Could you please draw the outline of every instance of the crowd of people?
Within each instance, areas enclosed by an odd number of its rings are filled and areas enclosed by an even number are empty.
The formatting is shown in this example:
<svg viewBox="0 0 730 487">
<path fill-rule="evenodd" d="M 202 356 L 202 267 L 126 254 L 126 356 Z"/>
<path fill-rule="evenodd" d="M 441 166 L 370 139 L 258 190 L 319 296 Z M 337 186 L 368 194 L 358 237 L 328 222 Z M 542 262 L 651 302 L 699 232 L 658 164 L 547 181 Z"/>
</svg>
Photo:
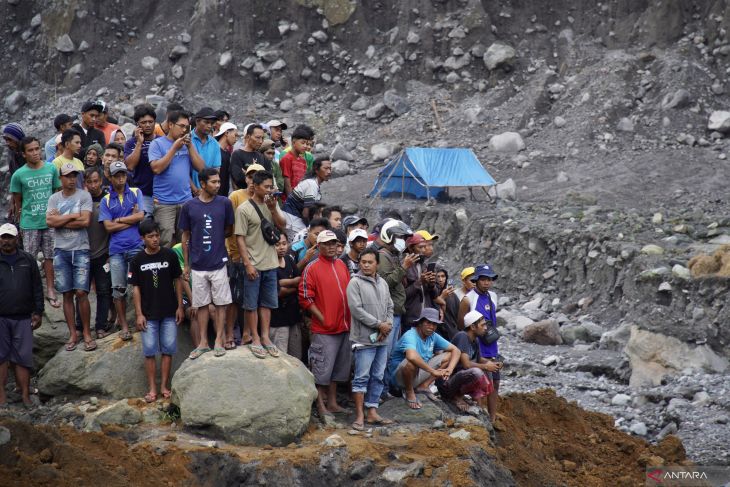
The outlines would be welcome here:
<svg viewBox="0 0 730 487">
<path fill-rule="evenodd" d="M 367 219 L 322 202 L 321 187 L 332 175 L 328 155 L 312 156 L 315 131 L 301 124 L 287 137 L 288 126 L 279 120 L 247 124 L 239 131 L 227 111 L 203 107 L 193 115 L 179 105 L 170 104 L 159 124 L 156 109 L 148 104 L 134 108 L 135 131 L 126 138 L 102 100 L 83 103 L 78 124 L 66 113 L 54 118 L 55 136 L 43 144 L 15 122 L 2 127 L 10 159 L 12 205 L 0 232 L 0 384 L 5 385 L 11 363 L 24 404 L 31 405 L 32 330 L 41 325 L 45 304 L 62 309 L 70 333 L 65 352 L 97 350 L 97 340 L 116 332 L 122 341 L 132 340 L 134 330 L 140 332 L 149 390 L 144 399 L 148 402 L 170 397 L 170 367 L 177 348 L 178 325 L 189 319 L 193 349 L 188 358 L 192 361 L 209 352 L 218 357 L 242 345 L 259 359 L 275 359 L 285 352 L 309 366 L 318 390 L 316 408 L 320 417 L 344 412 L 337 400 L 338 384 L 348 383 L 356 411 L 354 429 L 393 422 L 378 415 L 378 405 L 395 395 L 403 398 L 410 409 L 421 409 L 423 397 L 437 401 L 436 394 L 462 411 L 480 405 L 495 421 L 501 368 L 496 323 L 497 298 L 491 288 L 498 275 L 488 263 L 463 268 L 456 284 L 436 261 L 438 238 L 427 229 L 413 231 L 395 211 L 372 226 Z M 135 323 L 127 323 L 128 289 L 134 306 Z M 156 355 L 161 355 L 161 389 L 156 388 Z M 93 327 L 89 294 L 93 289 L 96 299 Z M 1 387 L 0 406 L 6 403 L 5 387 Z M 38 260 L 46 282 L 45 296 Z"/>
</svg>

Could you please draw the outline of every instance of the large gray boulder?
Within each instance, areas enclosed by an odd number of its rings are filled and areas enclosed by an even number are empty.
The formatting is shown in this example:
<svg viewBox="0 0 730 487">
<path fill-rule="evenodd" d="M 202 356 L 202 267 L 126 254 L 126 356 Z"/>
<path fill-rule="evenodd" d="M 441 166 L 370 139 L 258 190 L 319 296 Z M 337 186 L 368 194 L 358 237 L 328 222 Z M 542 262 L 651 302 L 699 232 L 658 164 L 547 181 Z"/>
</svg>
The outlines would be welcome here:
<svg viewBox="0 0 730 487">
<path fill-rule="evenodd" d="M 489 70 L 493 70 L 499 67 L 509 67 L 514 61 L 516 57 L 516 53 L 515 49 L 508 45 L 499 42 L 491 44 L 483 56 L 483 60 L 486 66 Z"/>
<path fill-rule="evenodd" d="M 520 134 L 516 132 L 505 132 L 491 137 L 488 145 L 489 149 L 496 152 L 506 152 L 515 153 L 525 149 L 525 144 Z"/>
<path fill-rule="evenodd" d="M 83 351 L 83 343 L 74 351 L 68 353 L 63 347 L 45 365 L 38 374 L 38 387 L 41 393 L 48 396 L 94 394 L 118 399 L 144 396 L 148 388 L 144 370 L 144 360 L 140 333 L 134 333 L 131 341 L 125 342 L 115 333 L 101 340 L 95 340 L 98 346 L 97 350 L 90 352 Z M 178 350 L 173 358 L 172 373 L 176 371 L 192 349 L 188 326 L 179 326 L 178 331 Z"/>
<path fill-rule="evenodd" d="M 522 331 L 522 337 L 524 341 L 544 345 L 559 345 L 563 343 L 563 339 L 561 337 L 559 323 L 555 320 L 543 320 L 527 325 Z"/>
<path fill-rule="evenodd" d="M 310 420 L 311 406 L 317 395 L 313 377 L 301 361 L 282 353 L 278 358 L 257 359 L 247 348 L 240 347 L 219 358 L 209 353 L 195 360 L 187 360 L 177 371 L 172 380 L 172 402 L 179 407 L 183 424 L 194 429 L 200 429 L 233 443 L 282 446 L 291 443 L 305 431 Z"/>
<path fill-rule="evenodd" d="M 724 111 L 721 110 L 717 111 L 713 111 L 709 118 L 708 125 L 708 129 L 714 131 L 725 133 L 730 132 L 730 111 Z"/>
</svg>

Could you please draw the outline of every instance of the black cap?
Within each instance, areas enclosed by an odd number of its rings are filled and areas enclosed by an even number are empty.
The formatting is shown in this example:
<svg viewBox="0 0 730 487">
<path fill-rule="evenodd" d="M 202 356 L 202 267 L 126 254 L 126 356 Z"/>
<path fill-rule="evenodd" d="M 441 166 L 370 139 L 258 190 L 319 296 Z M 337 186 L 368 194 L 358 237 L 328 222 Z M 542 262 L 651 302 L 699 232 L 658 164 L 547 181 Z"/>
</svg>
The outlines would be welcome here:
<svg viewBox="0 0 730 487">
<path fill-rule="evenodd" d="M 222 120 L 224 117 L 230 119 L 231 117 L 230 113 L 223 109 L 220 109 L 216 111 L 215 110 L 214 114 L 217 120 Z"/>
<path fill-rule="evenodd" d="M 197 119 L 206 119 L 217 120 L 217 118 L 215 112 L 212 108 L 208 107 L 202 107 L 195 115 L 196 120 Z"/>
<path fill-rule="evenodd" d="M 73 121 L 73 118 L 67 114 L 63 113 L 65 114 L 60 114 L 55 117 L 53 123 L 56 130 L 60 130 L 60 128 L 62 125 Z"/>
<path fill-rule="evenodd" d="M 95 109 L 101 113 L 104 109 L 104 105 L 97 100 L 93 100 L 95 101 L 87 101 L 82 104 L 81 111 L 83 113 L 87 112 L 93 109 Z"/>
</svg>

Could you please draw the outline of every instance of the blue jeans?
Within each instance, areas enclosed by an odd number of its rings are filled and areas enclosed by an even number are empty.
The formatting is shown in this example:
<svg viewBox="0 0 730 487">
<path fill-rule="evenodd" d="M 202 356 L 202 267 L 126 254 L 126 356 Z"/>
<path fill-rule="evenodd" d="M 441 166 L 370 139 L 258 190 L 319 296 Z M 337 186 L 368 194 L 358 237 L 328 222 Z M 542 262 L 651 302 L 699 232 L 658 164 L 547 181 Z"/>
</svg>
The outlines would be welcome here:
<svg viewBox="0 0 730 487">
<path fill-rule="evenodd" d="M 90 265 L 89 250 L 67 250 L 55 249 L 53 261 L 54 273 L 54 285 L 58 293 L 66 293 L 76 290 L 80 290 L 88 293 L 90 288 Z"/>
<path fill-rule="evenodd" d="M 242 307 L 244 310 L 251 311 L 256 310 L 260 307 L 274 309 L 278 309 L 278 288 L 277 269 L 262 271 L 258 271 L 258 277 L 254 280 L 250 280 L 248 276 L 244 274 L 244 293 Z"/>
<path fill-rule="evenodd" d="M 354 360 L 355 366 L 354 377 L 352 381 L 352 393 L 365 393 L 364 406 L 367 408 L 378 408 L 379 400 L 384 388 L 383 379 L 388 359 L 387 350 L 387 346 L 378 346 L 374 347 L 361 347 L 354 350 Z"/>
<path fill-rule="evenodd" d="M 112 297 L 115 299 L 121 299 L 126 295 L 127 283 L 127 277 L 129 269 L 129 264 L 134 257 L 142 248 L 131 250 L 109 256 L 109 259 L 111 275 L 112 290 Z"/>
<path fill-rule="evenodd" d="M 142 339 L 143 353 L 145 357 L 153 357 L 160 352 L 165 355 L 173 356 L 176 352 L 177 325 L 175 317 L 168 317 L 160 320 L 147 320 L 147 326 L 145 331 L 141 335 Z"/>
<path fill-rule="evenodd" d="M 392 351 L 400 337 L 401 320 L 401 316 L 395 315 L 393 318 L 393 327 L 386 341 L 386 345 L 387 353 L 386 361 L 389 362 L 391 357 Z M 387 391 L 390 385 L 390 378 L 393 372 L 388 366 L 387 371 L 384 377 L 384 391 L 388 392 Z"/>
</svg>

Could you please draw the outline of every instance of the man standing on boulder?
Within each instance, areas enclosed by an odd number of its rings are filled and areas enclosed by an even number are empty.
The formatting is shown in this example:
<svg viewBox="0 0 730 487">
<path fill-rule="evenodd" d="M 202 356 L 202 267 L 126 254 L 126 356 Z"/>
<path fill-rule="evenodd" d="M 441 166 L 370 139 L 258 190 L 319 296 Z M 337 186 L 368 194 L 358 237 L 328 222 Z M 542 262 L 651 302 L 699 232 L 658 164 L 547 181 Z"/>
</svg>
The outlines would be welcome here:
<svg viewBox="0 0 730 487">
<path fill-rule="evenodd" d="M 55 229 L 54 264 L 55 289 L 63 295 L 63 309 L 70 335 L 69 341 L 66 345 L 66 351 L 73 351 L 78 344 L 75 314 L 74 297 L 77 301 L 83 330 L 84 350 L 89 351 L 95 350 L 97 346 L 90 333 L 90 306 L 88 298 L 90 287 L 89 273 L 90 269 L 90 248 L 87 230 L 89 225 L 93 208 L 92 199 L 88 192 L 77 188 L 78 170 L 73 164 L 67 163 L 60 167 L 62 190 L 53 194 L 48 201 L 46 220 L 47 225 Z"/>
<path fill-rule="evenodd" d="M 337 236 L 330 230 L 324 230 L 316 237 L 320 256 L 305 268 L 299 287 L 299 302 L 303 309 L 311 312 L 311 344 L 309 350 L 309 361 L 318 391 L 317 408 L 322 420 L 327 413 L 340 413 L 344 411 L 337 403 L 336 391 L 338 382 L 345 382 L 349 379 L 351 356 L 349 334 L 351 320 L 346 291 L 350 280 L 349 271 L 343 262 L 337 256 Z"/>
<path fill-rule="evenodd" d="M 462 300 L 460 304 L 458 322 L 462 324 L 467 313 L 475 310 L 482 314 L 486 321 L 488 332 L 490 327 L 496 332 L 497 295 L 490 289 L 498 276 L 491 266 L 487 264 L 483 264 L 476 267 L 471 279 L 475 286 Z M 486 334 L 478 339 L 482 358 L 496 362 L 501 370 L 502 363 L 498 348 L 498 342 L 499 334 L 492 332 Z M 492 372 L 493 392 L 488 395 L 488 411 L 492 422 L 496 421 L 496 416 L 500 378 L 500 370 Z"/>
<path fill-rule="evenodd" d="M 169 399 L 171 391 L 168 387 L 172 358 L 176 351 L 177 327 L 185 317 L 182 299 L 182 274 L 176 254 L 170 249 L 160 247 L 159 225 L 151 219 L 141 221 L 139 228 L 139 232 L 144 242 L 144 249 L 135 256 L 130 265 L 130 283 L 135 287 L 133 292 L 136 317 L 136 324 L 138 331 L 142 332 L 142 343 L 145 360 L 145 369 L 150 389 L 143 399 L 149 403 L 157 400 L 157 392 L 155 379 L 156 371 L 155 356 L 161 351 L 161 391 L 164 398 Z"/>
<path fill-rule="evenodd" d="M 233 234 L 234 216 L 233 208 L 230 199 L 217 194 L 220 187 L 220 175 L 216 168 L 206 168 L 199 172 L 201 191 L 197 197 L 185 203 L 180 214 L 180 222 L 179 227 L 182 232 L 182 244 L 184 260 L 184 279 L 189 280 L 192 274 L 192 307 L 197 309 L 197 325 L 191 324 L 197 330 L 199 338 L 197 348 L 191 352 L 189 358 L 195 359 L 209 350 L 208 344 L 209 304 L 213 304 L 215 308 L 214 324 L 216 337 L 214 347 L 214 353 L 216 357 L 225 355 L 225 320 L 227 307 L 232 301 L 227 269 L 228 255 L 225 245 L 225 238 Z"/>
<path fill-rule="evenodd" d="M 0 301 L 0 408 L 6 405 L 5 385 L 7 381 L 8 361 L 14 364 L 16 382 L 20 389 L 23 403 L 27 407 L 31 407 L 30 392 L 30 371 L 33 366 L 33 331 L 41 325 L 44 308 L 43 291 L 40 273 L 34 257 L 18 248 L 18 231 L 14 225 L 7 223 L 0 226 Z"/>
</svg>

